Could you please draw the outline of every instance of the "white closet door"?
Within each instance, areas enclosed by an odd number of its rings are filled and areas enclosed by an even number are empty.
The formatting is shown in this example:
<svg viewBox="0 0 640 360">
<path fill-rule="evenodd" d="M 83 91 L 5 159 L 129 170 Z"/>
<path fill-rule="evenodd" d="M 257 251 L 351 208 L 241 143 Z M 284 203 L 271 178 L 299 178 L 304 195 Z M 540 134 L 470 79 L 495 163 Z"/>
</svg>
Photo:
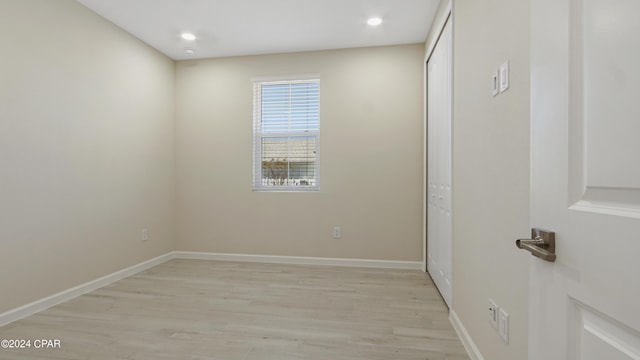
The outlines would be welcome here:
<svg viewBox="0 0 640 360">
<path fill-rule="evenodd" d="M 451 295 L 452 291 L 451 274 L 452 263 L 451 178 L 451 136 L 452 114 L 452 35 L 451 22 L 449 18 L 438 41 L 427 63 L 427 105 L 428 109 L 427 130 L 428 151 L 427 162 L 428 175 L 427 188 L 427 242 L 428 246 L 427 269 L 448 306 L 451 307 Z"/>
</svg>

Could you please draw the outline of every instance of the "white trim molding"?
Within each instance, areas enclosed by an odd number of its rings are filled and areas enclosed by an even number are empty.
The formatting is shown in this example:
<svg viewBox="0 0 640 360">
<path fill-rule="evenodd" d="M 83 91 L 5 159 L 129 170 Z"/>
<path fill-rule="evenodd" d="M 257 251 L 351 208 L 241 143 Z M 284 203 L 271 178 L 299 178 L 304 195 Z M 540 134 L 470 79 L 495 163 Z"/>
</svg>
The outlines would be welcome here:
<svg viewBox="0 0 640 360">
<path fill-rule="evenodd" d="M 174 255 L 173 251 L 168 253 L 151 259 L 93 280 L 27 304 L 10 310 L 0 314 L 0 327 L 47 309 L 51 307 L 113 283 L 124 278 L 153 267 L 172 259 Z"/>
<path fill-rule="evenodd" d="M 484 360 L 484 358 L 475 344 L 466 329 L 453 309 L 451 309 L 449 319 L 459 337 L 471 360 Z"/>
<path fill-rule="evenodd" d="M 404 261 L 382 260 L 358 259 L 334 258 L 310 257 L 284 256 L 219 253 L 195 252 L 175 251 L 174 257 L 180 259 L 191 259 L 204 260 L 270 263 L 285 264 L 308 265 L 340 266 L 397 269 L 422 270 L 422 261 Z"/>
<path fill-rule="evenodd" d="M 439 35 L 435 37 L 432 42 L 426 45 L 427 47 L 425 53 L 425 63 L 427 62 L 432 53 L 434 49 L 440 34 L 444 28 L 447 21 L 452 15 L 453 6 L 452 4 L 452 0 L 446 0 L 444 11 L 444 16 L 438 19 L 434 19 L 434 21 L 429 31 L 437 31 Z"/>
</svg>

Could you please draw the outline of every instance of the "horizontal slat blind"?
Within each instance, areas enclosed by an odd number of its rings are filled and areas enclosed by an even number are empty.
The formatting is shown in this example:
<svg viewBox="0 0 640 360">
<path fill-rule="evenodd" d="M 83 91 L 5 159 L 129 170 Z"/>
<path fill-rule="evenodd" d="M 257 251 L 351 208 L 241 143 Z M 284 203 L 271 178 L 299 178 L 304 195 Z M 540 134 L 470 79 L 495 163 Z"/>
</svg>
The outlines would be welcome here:
<svg viewBox="0 0 640 360">
<path fill-rule="evenodd" d="M 254 82 L 254 177 L 253 184 L 254 190 L 279 190 L 284 191 L 317 190 L 319 186 L 318 160 L 320 111 L 319 106 L 319 79 L 306 80 Z"/>
</svg>

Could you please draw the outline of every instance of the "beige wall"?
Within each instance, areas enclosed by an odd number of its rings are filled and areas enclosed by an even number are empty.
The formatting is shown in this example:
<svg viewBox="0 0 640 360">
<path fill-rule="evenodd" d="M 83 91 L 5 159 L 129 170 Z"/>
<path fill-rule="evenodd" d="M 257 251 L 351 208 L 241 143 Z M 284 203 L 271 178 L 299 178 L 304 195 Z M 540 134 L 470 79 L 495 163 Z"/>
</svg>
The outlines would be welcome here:
<svg viewBox="0 0 640 360">
<path fill-rule="evenodd" d="M 1 0 L 0 5 L 0 39 L 3 49 L 0 61 L 0 227 L 0 313 L 7 310 L 89 281 L 172 250 L 173 231 L 172 220 L 173 166 L 174 62 L 119 29 L 72 0 Z M 144 243 L 140 242 L 141 228 L 150 228 L 150 240 Z"/>
<path fill-rule="evenodd" d="M 422 90 L 424 45 L 413 45 L 228 58 L 178 62 L 177 67 L 177 250 L 231 253 L 420 261 L 422 257 Z M 264 76 L 304 74 L 319 73 L 321 80 L 321 190 L 316 193 L 269 193 L 252 191 L 252 77 Z M 333 225 L 342 226 L 342 239 L 332 239 Z"/>
<path fill-rule="evenodd" d="M 454 0 L 454 58 L 453 183 L 454 198 L 453 209 L 454 230 L 453 307 L 485 359 L 500 360 L 527 359 L 527 332 L 528 254 L 515 248 L 515 238 L 529 236 L 529 2 L 505 0 L 478 1 L 474 0 Z M 505 345 L 487 321 L 488 297 L 492 299 L 510 315 L 510 343 Z M 490 87 L 492 73 L 508 58 L 511 66 L 511 86 L 508 91 L 494 98 Z"/>
</svg>

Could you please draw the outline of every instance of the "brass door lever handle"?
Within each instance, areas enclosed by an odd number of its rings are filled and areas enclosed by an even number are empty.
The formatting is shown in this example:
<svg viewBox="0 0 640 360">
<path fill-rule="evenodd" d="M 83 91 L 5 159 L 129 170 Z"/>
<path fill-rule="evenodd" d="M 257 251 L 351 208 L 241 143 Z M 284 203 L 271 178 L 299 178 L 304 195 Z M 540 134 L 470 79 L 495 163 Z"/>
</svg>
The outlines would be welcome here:
<svg viewBox="0 0 640 360">
<path fill-rule="evenodd" d="M 521 249 L 527 250 L 534 256 L 550 262 L 554 262 L 556 258 L 555 249 L 555 233 L 550 231 L 535 228 L 531 230 L 532 239 L 520 239 L 516 240 L 516 246 Z"/>
</svg>

